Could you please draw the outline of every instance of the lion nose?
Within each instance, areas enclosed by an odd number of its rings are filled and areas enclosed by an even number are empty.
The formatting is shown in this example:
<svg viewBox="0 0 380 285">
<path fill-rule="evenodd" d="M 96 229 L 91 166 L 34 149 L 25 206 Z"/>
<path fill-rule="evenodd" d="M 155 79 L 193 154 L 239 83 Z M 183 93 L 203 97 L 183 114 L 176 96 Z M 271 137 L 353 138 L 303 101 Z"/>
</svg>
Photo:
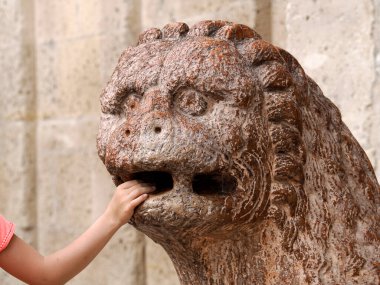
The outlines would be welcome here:
<svg viewBox="0 0 380 285">
<path fill-rule="evenodd" d="M 142 107 L 141 111 L 145 114 L 142 117 L 140 122 L 143 134 L 149 136 L 154 135 L 154 136 L 158 135 L 163 136 L 171 129 L 170 118 L 170 95 L 163 92 L 157 87 L 154 88 L 152 88 L 144 93 L 141 107 Z"/>
<path fill-rule="evenodd" d="M 144 93 L 140 102 L 140 106 L 138 112 L 129 117 L 129 123 L 125 126 L 124 131 L 125 136 L 131 139 L 137 136 L 147 141 L 152 140 L 160 141 L 166 138 L 172 132 L 171 111 L 170 98 L 169 94 L 162 92 L 156 87 L 150 89 Z"/>
<path fill-rule="evenodd" d="M 167 131 L 171 129 L 171 128 L 170 124 L 166 123 L 161 120 L 154 120 L 149 122 L 148 123 L 146 119 L 145 122 L 140 130 L 140 135 L 147 136 L 163 135 L 167 133 Z M 135 128 L 129 125 L 124 127 L 124 131 L 125 137 L 128 137 L 137 133 L 139 133 L 138 131 L 136 132 Z"/>
<path fill-rule="evenodd" d="M 156 126 L 153 128 L 153 132 L 151 133 L 160 134 L 162 130 L 161 126 Z M 130 128 L 126 128 L 125 133 L 126 136 L 129 136 L 131 134 L 131 130 Z"/>
<path fill-rule="evenodd" d="M 155 116 L 153 112 L 149 114 L 146 114 L 142 120 L 142 124 L 140 126 L 140 133 L 138 139 L 140 147 L 143 149 L 151 151 L 155 153 L 158 152 L 164 148 L 164 145 L 168 144 L 171 140 L 173 136 L 173 129 L 171 120 L 167 117 Z"/>
<path fill-rule="evenodd" d="M 141 127 L 142 133 L 142 134 L 150 136 L 162 136 L 166 134 L 171 129 L 171 125 L 170 121 L 167 117 L 157 116 L 156 118 L 155 114 L 148 114 L 143 118 L 142 123 L 143 123 Z"/>
</svg>

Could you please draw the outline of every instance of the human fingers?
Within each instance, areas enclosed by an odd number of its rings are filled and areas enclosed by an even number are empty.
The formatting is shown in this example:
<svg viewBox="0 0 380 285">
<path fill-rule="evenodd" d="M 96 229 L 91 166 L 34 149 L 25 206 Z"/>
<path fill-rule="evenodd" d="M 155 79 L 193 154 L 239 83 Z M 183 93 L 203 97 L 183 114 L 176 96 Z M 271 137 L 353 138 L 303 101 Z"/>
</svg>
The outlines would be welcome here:
<svg viewBox="0 0 380 285">
<path fill-rule="evenodd" d="M 120 189 L 128 189 L 142 182 L 138 181 L 139 180 L 130 180 L 128 181 L 127 181 L 121 184 L 116 188 Z"/>
<path fill-rule="evenodd" d="M 143 194 L 134 199 L 130 202 L 130 206 L 133 208 L 137 207 L 140 204 L 148 198 L 148 194 L 144 193 L 146 194 Z"/>
<path fill-rule="evenodd" d="M 137 180 L 133 180 L 137 182 L 129 185 L 126 185 L 129 187 L 125 187 L 122 189 L 127 190 L 129 191 L 127 192 L 131 192 L 138 188 L 143 187 L 152 187 L 155 185 L 153 184 Z"/>
<path fill-rule="evenodd" d="M 119 188 L 125 190 L 133 191 L 134 187 L 154 186 L 153 184 L 144 182 L 139 180 L 131 180 L 119 185 L 118 189 Z"/>
<path fill-rule="evenodd" d="M 133 187 L 129 193 L 128 196 L 129 199 L 132 200 L 141 195 L 150 193 L 156 190 L 155 186 L 143 186 L 137 185 Z"/>
</svg>

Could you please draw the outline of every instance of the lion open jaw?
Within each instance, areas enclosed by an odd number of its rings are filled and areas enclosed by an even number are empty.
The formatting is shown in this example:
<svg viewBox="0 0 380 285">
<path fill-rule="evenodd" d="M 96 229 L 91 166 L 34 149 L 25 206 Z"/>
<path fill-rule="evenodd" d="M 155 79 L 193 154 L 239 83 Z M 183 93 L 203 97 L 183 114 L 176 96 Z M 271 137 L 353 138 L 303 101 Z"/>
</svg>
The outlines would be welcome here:
<svg viewBox="0 0 380 285">
<path fill-rule="evenodd" d="M 211 173 L 200 173 L 193 176 L 191 180 L 191 186 L 193 193 L 200 195 L 227 195 L 234 192 L 236 190 L 237 184 L 236 178 L 230 175 L 215 171 Z M 117 177 L 115 181 L 118 185 L 128 180 L 137 180 L 147 184 L 155 185 L 156 189 L 154 195 L 169 191 L 173 189 L 174 185 L 173 175 L 169 172 L 161 171 L 140 171 L 124 176 L 126 178 Z"/>
</svg>

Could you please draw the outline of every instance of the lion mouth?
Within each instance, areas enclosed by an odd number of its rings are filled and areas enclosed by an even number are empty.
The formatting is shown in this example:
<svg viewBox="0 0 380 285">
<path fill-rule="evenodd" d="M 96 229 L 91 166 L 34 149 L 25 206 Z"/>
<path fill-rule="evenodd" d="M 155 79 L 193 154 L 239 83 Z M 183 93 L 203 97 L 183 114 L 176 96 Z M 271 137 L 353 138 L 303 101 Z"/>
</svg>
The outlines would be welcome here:
<svg viewBox="0 0 380 285">
<path fill-rule="evenodd" d="M 171 174 L 167 172 L 157 171 L 145 171 L 141 172 L 133 173 L 130 177 L 131 180 L 138 180 L 144 183 L 151 184 L 155 186 L 156 187 L 155 194 L 161 193 L 173 189 L 173 178 Z"/>
<path fill-rule="evenodd" d="M 213 172 L 211 173 L 201 173 L 193 175 L 191 179 L 191 183 L 186 183 L 193 193 L 203 196 L 212 195 L 227 195 L 235 192 L 237 185 L 236 178 L 230 175 L 219 172 Z M 190 181 L 189 178 L 177 176 L 173 179 L 173 174 L 169 172 L 159 171 L 140 171 L 128 175 L 127 179 L 120 179 L 121 183 L 128 180 L 138 180 L 144 183 L 151 184 L 157 187 L 153 194 L 158 194 L 172 190 L 175 186 L 175 181 Z"/>
<path fill-rule="evenodd" d="M 192 184 L 193 192 L 199 195 L 224 195 L 229 194 L 235 191 L 237 186 L 237 180 L 232 176 L 221 173 L 215 172 L 216 173 L 199 174 L 195 175 L 192 180 Z"/>
</svg>

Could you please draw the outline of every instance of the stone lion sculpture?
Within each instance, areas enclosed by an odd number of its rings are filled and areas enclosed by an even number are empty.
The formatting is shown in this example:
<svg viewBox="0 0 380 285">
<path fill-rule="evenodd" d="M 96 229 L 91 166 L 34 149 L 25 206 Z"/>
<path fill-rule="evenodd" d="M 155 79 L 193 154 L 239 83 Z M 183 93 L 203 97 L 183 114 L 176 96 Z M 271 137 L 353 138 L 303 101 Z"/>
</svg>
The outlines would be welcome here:
<svg viewBox="0 0 380 285">
<path fill-rule="evenodd" d="M 314 81 L 307 76 L 295 58 L 285 51 L 261 39 L 259 35 L 247 26 L 221 21 L 203 21 L 189 28 L 185 23 L 170 23 L 162 29 L 149 29 L 140 35 L 137 46 L 127 48 L 122 54 L 115 70 L 101 97 L 102 115 L 97 143 L 99 155 L 117 185 L 132 178 L 156 184 L 157 190 L 135 212 L 132 224 L 164 248 L 172 260 L 182 284 L 380 284 L 379 186 L 370 163 L 362 149 L 343 122 L 338 108 L 326 98 Z"/>
</svg>

